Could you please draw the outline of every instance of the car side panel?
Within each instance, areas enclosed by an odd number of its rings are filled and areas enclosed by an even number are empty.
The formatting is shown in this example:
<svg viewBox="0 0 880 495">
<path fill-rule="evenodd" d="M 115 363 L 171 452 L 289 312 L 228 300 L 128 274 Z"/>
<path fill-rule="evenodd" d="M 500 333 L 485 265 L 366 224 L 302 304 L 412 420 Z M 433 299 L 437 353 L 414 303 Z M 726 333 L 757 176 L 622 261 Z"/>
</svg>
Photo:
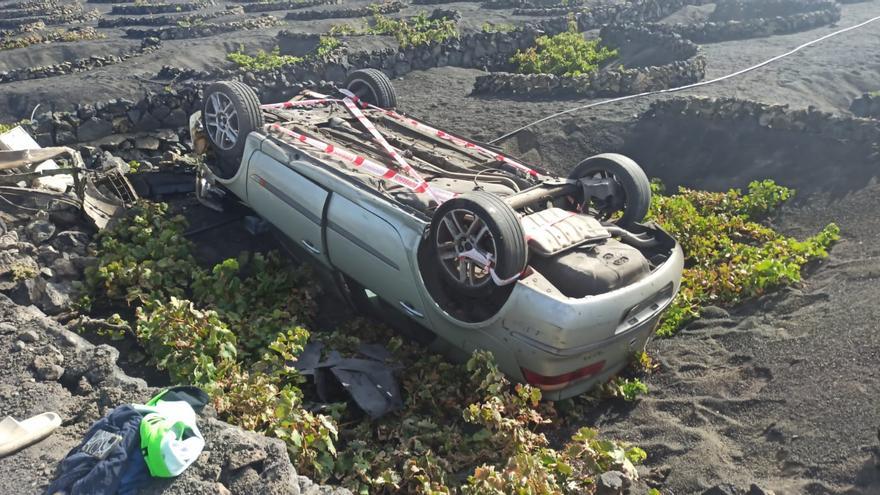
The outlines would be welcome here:
<svg viewBox="0 0 880 495">
<path fill-rule="evenodd" d="M 254 153 L 260 150 L 265 137 L 262 134 L 255 132 L 248 134 L 241 164 L 234 176 L 230 178 L 226 179 L 219 177 L 215 177 L 216 182 L 222 185 L 234 195 L 246 203 L 248 202 L 247 193 L 247 171 L 250 158 Z"/>
<path fill-rule="evenodd" d="M 425 324 L 425 305 L 419 291 L 407 244 L 396 227 L 382 217 L 339 194 L 333 194 L 330 201 L 326 233 L 328 251 L 332 265 L 348 275 L 396 308 L 421 323 Z"/>
<path fill-rule="evenodd" d="M 248 165 L 247 176 L 247 195 L 249 205 L 264 218 L 280 230 L 296 244 L 324 264 L 328 264 L 322 233 L 323 214 L 324 206 L 329 196 L 328 191 L 295 171 L 287 165 L 258 150 L 251 155 Z"/>
</svg>

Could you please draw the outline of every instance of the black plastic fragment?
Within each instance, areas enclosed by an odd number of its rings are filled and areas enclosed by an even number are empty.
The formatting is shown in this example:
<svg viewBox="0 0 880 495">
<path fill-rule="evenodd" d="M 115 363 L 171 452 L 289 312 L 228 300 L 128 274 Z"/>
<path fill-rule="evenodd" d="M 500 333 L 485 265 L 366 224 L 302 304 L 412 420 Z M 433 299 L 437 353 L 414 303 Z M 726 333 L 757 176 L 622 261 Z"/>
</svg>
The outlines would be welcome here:
<svg viewBox="0 0 880 495">
<path fill-rule="evenodd" d="M 385 414 L 404 407 L 399 387 L 392 367 L 387 363 L 393 355 L 381 345 L 371 344 L 364 344 L 359 347 L 360 354 L 371 359 L 351 358 L 344 358 L 335 350 L 330 351 L 327 360 L 319 361 L 323 347 L 321 343 L 313 342 L 305 346 L 297 361 L 293 365 L 302 375 L 313 375 L 319 398 L 325 402 L 330 402 L 340 389 L 351 397 L 355 404 L 373 419 L 377 419 Z"/>
</svg>

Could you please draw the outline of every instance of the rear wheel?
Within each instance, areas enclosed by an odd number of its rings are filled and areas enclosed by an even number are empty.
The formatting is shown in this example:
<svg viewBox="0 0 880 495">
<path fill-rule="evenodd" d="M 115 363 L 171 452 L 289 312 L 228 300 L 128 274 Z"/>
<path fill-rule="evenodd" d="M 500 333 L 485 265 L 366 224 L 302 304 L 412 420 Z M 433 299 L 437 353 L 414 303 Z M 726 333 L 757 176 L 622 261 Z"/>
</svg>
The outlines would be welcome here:
<svg viewBox="0 0 880 495">
<path fill-rule="evenodd" d="M 487 192 L 471 192 L 444 202 L 435 212 L 431 227 L 430 241 L 444 277 L 452 286 L 466 295 L 475 296 L 488 294 L 497 286 L 499 281 L 505 282 L 521 273 L 526 266 L 528 252 L 521 223 L 515 211 L 499 197 Z"/>
<path fill-rule="evenodd" d="M 203 126 L 214 153 L 221 163 L 221 168 L 226 172 L 238 170 L 243 153 L 247 136 L 250 132 L 262 129 L 264 122 L 259 100 L 252 88 L 240 82 L 232 81 L 224 81 L 211 84 L 205 92 L 202 112 Z"/>
<path fill-rule="evenodd" d="M 377 107 L 389 109 L 397 107 L 397 99 L 396 92 L 390 80 L 386 74 L 379 70 L 370 68 L 352 71 L 347 77 L 344 84 L 345 88 L 356 95 L 359 99 Z"/>
<path fill-rule="evenodd" d="M 589 205 L 599 220 L 611 220 L 623 227 L 642 221 L 647 214 L 651 201 L 650 181 L 640 166 L 633 160 L 623 155 L 612 153 L 605 153 L 588 158 L 580 163 L 570 174 L 568 178 L 579 180 L 594 179 L 598 182 L 607 181 L 609 187 L 595 189 L 601 191 L 614 191 L 609 195 L 602 194 L 584 198 L 585 209 Z M 615 216 L 619 211 L 619 216 Z"/>
</svg>

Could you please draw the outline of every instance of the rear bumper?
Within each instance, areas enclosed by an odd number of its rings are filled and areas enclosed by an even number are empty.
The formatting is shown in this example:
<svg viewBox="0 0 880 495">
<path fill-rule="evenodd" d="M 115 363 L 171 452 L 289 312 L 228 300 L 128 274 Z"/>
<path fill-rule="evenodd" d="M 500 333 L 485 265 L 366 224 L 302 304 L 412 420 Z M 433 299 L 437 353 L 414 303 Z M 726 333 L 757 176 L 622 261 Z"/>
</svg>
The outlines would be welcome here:
<svg viewBox="0 0 880 495">
<path fill-rule="evenodd" d="M 588 369 L 589 373 L 566 382 L 540 385 L 548 399 L 561 399 L 577 395 L 608 379 L 625 367 L 635 353 L 642 350 L 652 335 L 662 314 L 671 303 L 679 289 L 684 260 L 682 249 L 676 244 L 668 260 L 643 280 L 606 294 L 576 299 L 564 297 L 536 273 L 519 282 L 496 320 L 484 329 L 506 345 L 513 358 L 503 371 L 519 381 L 528 382 L 524 369 L 529 371 L 529 377 L 556 377 Z"/>
<path fill-rule="evenodd" d="M 534 371 L 530 366 L 544 369 L 542 375 L 555 376 L 592 366 L 601 365 L 595 372 L 559 385 L 549 386 L 535 385 L 542 389 L 543 397 L 549 400 L 560 400 L 579 395 L 609 380 L 627 366 L 635 353 L 643 350 L 654 334 L 660 315 L 660 314 L 629 332 L 595 344 L 591 350 L 567 359 L 560 359 L 556 356 L 543 356 L 539 353 L 520 350 L 517 357 L 521 365 L 517 379 L 523 382 L 528 383 L 522 372 L 523 367 Z"/>
</svg>

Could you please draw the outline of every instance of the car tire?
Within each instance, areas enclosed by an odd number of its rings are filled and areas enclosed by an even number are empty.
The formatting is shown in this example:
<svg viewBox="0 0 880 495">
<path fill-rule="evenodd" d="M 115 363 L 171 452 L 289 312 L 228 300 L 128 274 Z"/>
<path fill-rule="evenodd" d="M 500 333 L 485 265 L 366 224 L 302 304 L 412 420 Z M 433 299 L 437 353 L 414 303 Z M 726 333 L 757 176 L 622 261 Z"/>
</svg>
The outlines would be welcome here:
<svg viewBox="0 0 880 495">
<path fill-rule="evenodd" d="M 386 74 L 381 71 L 376 69 L 369 68 L 352 71 L 346 78 L 343 86 L 365 102 L 378 107 L 387 109 L 391 109 L 397 107 L 397 97 L 396 92 L 391 81 Z"/>
<path fill-rule="evenodd" d="M 515 211 L 499 197 L 487 192 L 479 191 L 462 194 L 441 204 L 433 216 L 429 238 L 442 275 L 455 289 L 468 296 L 486 296 L 498 286 L 486 269 L 480 269 L 480 273 L 475 273 L 479 267 L 468 265 L 465 259 L 458 257 L 459 253 L 473 249 L 492 256 L 494 260 L 493 270 L 498 279 L 508 280 L 522 273 L 526 268 L 528 252 L 523 229 L 519 218 Z"/>
<path fill-rule="evenodd" d="M 642 168 L 634 161 L 628 157 L 614 153 L 605 153 L 588 158 L 579 163 L 568 177 L 575 180 L 599 174 L 603 174 L 613 177 L 621 187 L 625 196 L 623 200 L 624 205 L 622 215 L 614 222 L 623 228 L 643 220 L 647 214 L 651 204 L 651 191 L 650 182 Z"/>
<path fill-rule="evenodd" d="M 210 85 L 205 91 L 202 112 L 202 125 L 215 155 L 219 160 L 225 176 L 230 176 L 229 171 L 237 171 L 242 158 L 247 137 L 249 133 L 263 128 L 264 120 L 258 97 L 251 87 L 243 83 L 235 81 L 222 81 Z"/>
</svg>

